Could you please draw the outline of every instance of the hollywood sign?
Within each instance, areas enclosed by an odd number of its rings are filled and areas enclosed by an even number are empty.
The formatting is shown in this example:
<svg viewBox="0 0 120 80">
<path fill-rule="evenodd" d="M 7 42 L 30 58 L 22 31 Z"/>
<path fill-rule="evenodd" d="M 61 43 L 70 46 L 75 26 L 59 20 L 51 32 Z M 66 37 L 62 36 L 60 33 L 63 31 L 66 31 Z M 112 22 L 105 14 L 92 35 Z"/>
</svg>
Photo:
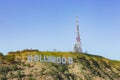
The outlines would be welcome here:
<svg viewBox="0 0 120 80">
<path fill-rule="evenodd" d="M 59 56 L 55 57 L 57 56 L 53 56 L 41 55 L 28 55 L 27 59 L 29 63 L 30 62 L 33 62 L 31 61 L 38 62 L 50 62 L 54 63 L 67 64 L 72 64 L 73 62 L 73 58 L 71 57 L 65 57 Z"/>
</svg>

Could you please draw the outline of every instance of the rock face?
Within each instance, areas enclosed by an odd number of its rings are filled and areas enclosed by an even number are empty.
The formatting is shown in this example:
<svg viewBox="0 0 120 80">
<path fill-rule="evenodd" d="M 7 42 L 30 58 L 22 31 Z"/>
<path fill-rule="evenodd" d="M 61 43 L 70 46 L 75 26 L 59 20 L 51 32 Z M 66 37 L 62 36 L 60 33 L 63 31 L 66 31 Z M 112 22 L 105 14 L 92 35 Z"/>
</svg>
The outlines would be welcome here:
<svg viewBox="0 0 120 80">
<path fill-rule="evenodd" d="M 7 58 L 3 58 L 3 59 L 0 64 L 0 80 L 16 80 L 20 79 L 25 80 L 120 80 L 120 61 L 116 61 L 107 59 L 100 56 L 93 55 L 82 53 L 63 52 L 46 52 L 32 51 L 29 53 L 26 50 L 25 52 L 21 51 L 20 50 L 19 55 L 17 51 L 8 55 L 14 55 L 15 58 L 14 61 L 9 61 L 11 62 L 4 60 Z M 27 62 L 26 57 L 27 59 L 27 54 L 41 54 L 52 55 L 56 55 L 68 56 L 72 56 L 73 58 L 73 64 L 61 64 L 46 62 Z"/>
</svg>

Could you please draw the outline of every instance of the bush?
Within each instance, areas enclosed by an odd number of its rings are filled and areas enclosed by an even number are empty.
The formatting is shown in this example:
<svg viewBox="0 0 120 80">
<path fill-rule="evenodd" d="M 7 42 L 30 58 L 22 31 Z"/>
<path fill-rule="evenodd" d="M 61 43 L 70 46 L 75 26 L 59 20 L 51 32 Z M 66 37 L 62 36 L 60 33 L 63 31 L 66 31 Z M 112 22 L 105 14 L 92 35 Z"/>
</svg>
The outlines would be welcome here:
<svg viewBox="0 0 120 80">
<path fill-rule="evenodd" d="M 0 56 L 4 56 L 3 53 L 0 52 Z"/>
<path fill-rule="evenodd" d="M 31 67 L 30 66 L 29 62 L 28 64 L 26 64 L 27 67 Z"/>
<path fill-rule="evenodd" d="M 0 78 L 0 80 L 7 80 L 6 76 L 4 76 Z"/>
<path fill-rule="evenodd" d="M 22 71 L 17 71 L 17 76 L 20 80 L 23 76 L 21 72 Z"/>
<path fill-rule="evenodd" d="M 29 80 L 36 80 L 32 77 L 29 77 Z"/>
<path fill-rule="evenodd" d="M 5 60 L 9 61 L 7 62 L 11 62 L 15 61 L 15 55 L 6 55 L 5 58 Z"/>
<path fill-rule="evenodd" d="M 14 66 L 11 66 L 12 71 L 14 71 L 18 70 L 18 69 L 17 65 L 12 65 Z"/>
<path fill-rule="evenodd" d="M 63 66 L 59 66 L 58 69 L 60 72 L 65 72 L 66 68 Z"/>
<path fill-rule="evenodd" d="M 13 79 L 15 77 L 13 73 L 11 71 L 9 77 L 9 78 Z"/>
<path fill-rule="evenodd" d="M 5 66 L 1 66 L 0 69 L 0 74 L 3 74 L 1 75 L 6 74 L 11 70 L 9 68 Z"/>
</svg>

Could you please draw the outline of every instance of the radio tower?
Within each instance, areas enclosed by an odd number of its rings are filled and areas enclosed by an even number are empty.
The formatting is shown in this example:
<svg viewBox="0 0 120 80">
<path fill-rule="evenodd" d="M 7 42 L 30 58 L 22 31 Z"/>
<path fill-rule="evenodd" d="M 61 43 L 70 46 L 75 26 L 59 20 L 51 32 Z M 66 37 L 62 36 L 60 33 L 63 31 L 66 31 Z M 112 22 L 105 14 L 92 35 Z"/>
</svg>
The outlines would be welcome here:
<svg viewBox="0 0 120 80">
<path fill-rule="evenodd" d="M 79 31 L 78 16 L 77 15 L 76 20 L 76 42 L 74 46 L 74 51 L 80 53 L 82 52 L 81 43 L 81 41 Z"/>
</svg>

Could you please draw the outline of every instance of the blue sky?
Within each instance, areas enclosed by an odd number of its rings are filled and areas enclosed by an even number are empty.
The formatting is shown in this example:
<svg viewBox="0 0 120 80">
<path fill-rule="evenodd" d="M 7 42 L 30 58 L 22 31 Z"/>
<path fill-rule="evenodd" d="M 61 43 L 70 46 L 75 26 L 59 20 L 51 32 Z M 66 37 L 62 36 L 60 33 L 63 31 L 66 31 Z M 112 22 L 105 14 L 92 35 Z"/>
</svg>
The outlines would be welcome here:
<svg viewBox="0 0 120 80">
<path fill-rule="evenodd" d="M 112 59 L 120 60 L 120 8 L 120 0 L 1 0 L 0 3 L 0 51 L 4 53 L 5 54 L 10 51 L 22 50 L 25 49 L 38 49 L 44 51 L 53 51 L 51 50 L 56 49 L 59 51 L 73 51 L 73 47 L 75 43 L 76 31 L 75 19 L 77 15 L 79 18 L 80 33 L 83 51 L 87 51 L 92 54 L 99 55 Z"/>
</svg>

